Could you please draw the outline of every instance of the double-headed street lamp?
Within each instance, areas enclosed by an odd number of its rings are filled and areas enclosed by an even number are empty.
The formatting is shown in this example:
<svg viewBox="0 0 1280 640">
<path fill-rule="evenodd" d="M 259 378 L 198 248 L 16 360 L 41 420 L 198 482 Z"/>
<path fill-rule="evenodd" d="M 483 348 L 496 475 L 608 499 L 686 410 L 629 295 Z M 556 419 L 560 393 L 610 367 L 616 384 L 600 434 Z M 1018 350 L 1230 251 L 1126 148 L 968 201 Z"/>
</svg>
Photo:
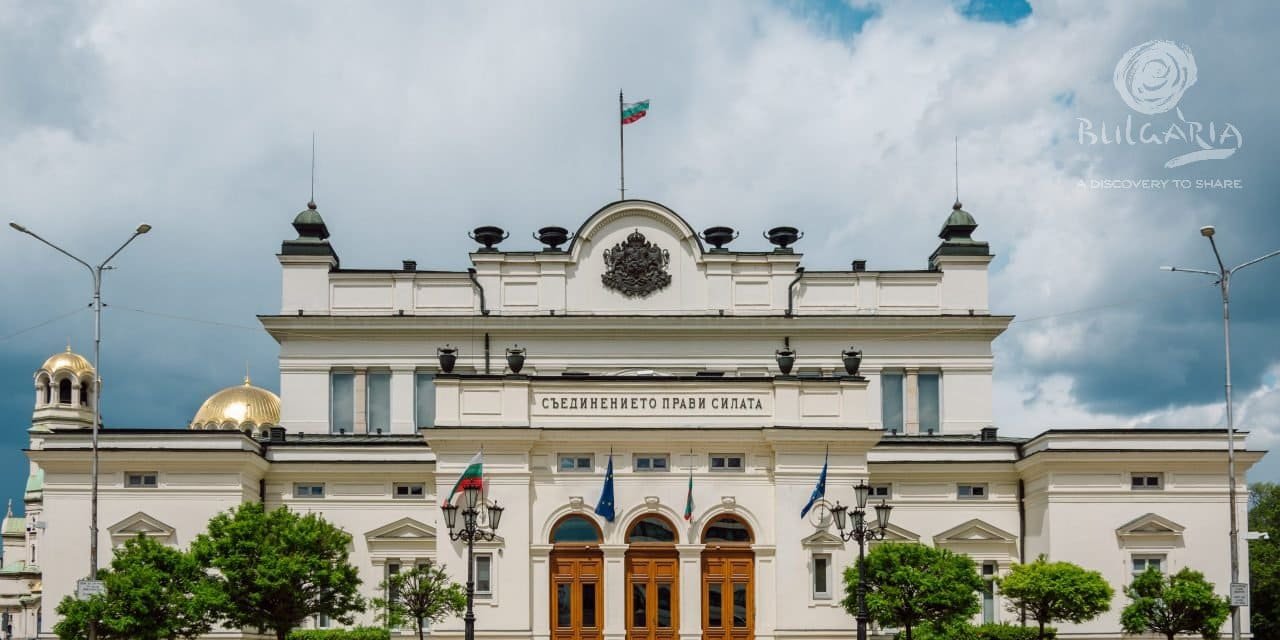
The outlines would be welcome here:
<svg viewBox="0 0 1280 640">
<path fill-rule="evenodd" d="M 464 617 L 464 640 L 474 640 L 474 544 L 477 540 L 492 541 L 495 537 L 504 509 L 495 502 L 486 506 L 482 504 L 483 498 L 481 489 L 476 487 L 468 487 L 463 492 L 464 507 L 462 513 L 463 519 L 462 528 L 455 531 L 455 528 L 459 507 L 448 501 L 441 507 L 451 540 L 465 542 L 467 546 L 467 608 Z M 487 510 L 487 530 L 480 526 L 478 519 L 482 505 Z"/>
<path fill-rule="evenodd" d="M 45 244 L 85 267 L 90 273 L 93 283 L 94 335 L 94 356 L 93 361 L 94 375 L 91 434 L 92 451 L 91 466 L 90 570 L 88 580 L 97 580 L 98 558 L 98 436 L 100 416 L 101 380 L 100 371 L 101 317 L 102 306 L 101 295 L 102 274 L 112 259 L 139 236 L 150 231 L 152 226 L 142 223 L 125 242 L 104 260 L 95 267 L 21 225 L 11 221 L 9 226 L 17 231 L 28 235 Z"/>
<path fill-rule="evenodd" d="M 866 505 L 871 489 L 863 480 L 853 487 L 855 496 L 855 506 L 852 511 L 852 525 L 846 533 L 846 527 L 849 523 L 849 507 L 842 505 L 837 501 L 836 506 L 831 509 L 841 538 L 846 541 L 856 540 L 858 544 L 858 579 L 856 599 L 857 640 L 867 640 L 867 623 L 869 618 L 866 602 L 865 546 L 867 542 L 883 539 L 886 534 L 892 507 L 883 500 L 873 507 L 875 511 L 875 523 L 869 522 L 866 517 Z"/>
<path fill-rule="evenodd" d="M 1229 269 L 1225 266 L 1214 240 L 1215 229 L 1212 225 L 1200 228 L 1200 234 L 1208 239 L 1219 267 L 1216 271 L 1167 266 L 1161 268 L 1166 271 L 1195 273 L 1216 278 L 1221 292 L 1223 307 L 1224 342 L 1225 358 L 1225 395 L 1227 431 L 1229 513 L 1230 579 L 1233 585 L 1239 582 L 1239 568 L 1237 502 L 1234 444 L 1235 438 L 1232 402 L 1229 295 L 1231 278 L 1237 271 L 1280 254 L 1278 250 L 1248 261 Z M 1232 640 L 1240 640 L 1240 608 L 1233 605 L 1231 611 Z"/>
</svg>

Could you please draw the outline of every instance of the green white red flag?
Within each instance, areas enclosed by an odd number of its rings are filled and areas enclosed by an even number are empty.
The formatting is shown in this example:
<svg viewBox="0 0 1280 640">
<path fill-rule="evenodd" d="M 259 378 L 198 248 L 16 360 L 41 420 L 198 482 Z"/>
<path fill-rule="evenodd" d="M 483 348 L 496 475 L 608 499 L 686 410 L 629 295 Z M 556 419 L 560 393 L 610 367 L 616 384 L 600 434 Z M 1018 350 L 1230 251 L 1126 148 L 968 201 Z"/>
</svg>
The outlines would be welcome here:
<svg viewBox="0 0 1280 640">
<path fill-rule="evenodd" d="M 649 108 L 650 101 L 647 99 L 637 102 L 624 104 L 621 113 L 621 124 L 625 125 L 633 123 L 646 116 Z"/>
<path fill-rule="evenodd" d="M 483 452 L 481 451 L 476 453 L 466 467 L 453 487 L 445 503 L 450 505 L 456 495 L 469 488 L 475 488 L 483 491 Z"/>
</svg>

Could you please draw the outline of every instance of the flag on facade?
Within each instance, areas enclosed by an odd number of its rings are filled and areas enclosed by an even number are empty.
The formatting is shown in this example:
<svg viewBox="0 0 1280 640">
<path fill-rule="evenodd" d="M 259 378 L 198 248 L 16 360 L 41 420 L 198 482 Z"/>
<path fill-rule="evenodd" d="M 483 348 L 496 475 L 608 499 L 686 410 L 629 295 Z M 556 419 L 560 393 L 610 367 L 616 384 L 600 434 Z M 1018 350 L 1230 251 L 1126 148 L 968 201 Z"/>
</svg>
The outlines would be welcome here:
<svg viewBox="0 0 1280 640">
<path fill-rule="evenodd" d="M 691 461 L 688 483 L 688 488 L 685 509 L 683 516 L 686 521 L 691 521 L 694 508 L 693 499 L 693 466 Z"/>
<path fill-rule="evenodd" d="M 633 123 L 646 116 L 649 108 L 650 101 L 647 99 L 637 102 L 624 104 L 621 111 L 621 123 L 624 125 Z"/>
<path fill-rule="evenodd" d="M 815 503 L 820 499 L 825 498 L 825 488 L 828 466 L 827 454 L 824 452 L 824 464 L 818 480 L 808 501 L 801 512 L 801 518 L 805 517 Z"/>
<path fill-rule="evenodd" d="M 481 451 L 476 453 L 466 467 L 453 487 L 445 504 L 451 504 L 455 496 L 459 493 L 469 488 L 475 488 L 483 491 L 483 478 L 482 474 L 483 460 L 483 452 Z"/>
<path fill-rule="evenodd" d="M 607 469 L 601 496 L 595 508 L 594 513 L 603 517 L 609 522 L 613 522 L 615 518 L 614 484 L 612 454 L 610 453 Z"/>
</svg>

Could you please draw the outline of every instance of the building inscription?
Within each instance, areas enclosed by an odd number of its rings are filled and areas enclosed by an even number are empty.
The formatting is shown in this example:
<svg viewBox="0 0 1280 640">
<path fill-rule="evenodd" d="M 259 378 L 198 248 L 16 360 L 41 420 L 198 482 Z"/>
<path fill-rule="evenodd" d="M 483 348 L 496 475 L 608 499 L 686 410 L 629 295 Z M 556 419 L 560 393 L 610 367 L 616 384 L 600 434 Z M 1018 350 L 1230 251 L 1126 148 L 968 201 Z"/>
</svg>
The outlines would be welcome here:
<svg viewBox="0 0 1280 640">
<path fill-rule="evenodd" d="M 560 415 L 568 414 L 613 415 L 619 414 L 650 415 L 654 413 L 699 413 L 707 415 L 755 415 L 765 413 L 765 403 L 763 397 L 758 395 L 726 394 L 657 394 L 635 395 L 565 394 L 542 396 L 537 402 L 542 412 Z"/>
</svg>

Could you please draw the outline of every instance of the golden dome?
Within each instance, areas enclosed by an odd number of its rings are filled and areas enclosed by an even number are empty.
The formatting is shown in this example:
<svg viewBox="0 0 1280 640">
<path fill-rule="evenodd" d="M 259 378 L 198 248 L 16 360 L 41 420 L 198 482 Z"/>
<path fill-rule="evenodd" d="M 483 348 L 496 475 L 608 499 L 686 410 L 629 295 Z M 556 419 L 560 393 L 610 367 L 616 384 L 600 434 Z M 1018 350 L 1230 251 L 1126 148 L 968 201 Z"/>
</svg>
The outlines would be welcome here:
<svg viewBox="0 0 1280 640">
<path fill-rule="evenodd" d="M 212 395 L 202 404 L 190 426 L 193 429 L 242 429 L 246 427 L 262 427 L 278 425 L 280 418 L 280 398 L 271 391 L 251 385 L 250 379 L 246 377 L 242 385 L 225 388 Z"/>
<path fill-rule="evenodd" d="M 66 351 L 52 356 L 42 365 L 41 370 L 50 373 L 55 373 L 61 371 L 70 371 L 74 376 L 92 375 L 94 369 L 90 362 L 82 356 L 71 351 L 69 344 Z"/>
</svg>

